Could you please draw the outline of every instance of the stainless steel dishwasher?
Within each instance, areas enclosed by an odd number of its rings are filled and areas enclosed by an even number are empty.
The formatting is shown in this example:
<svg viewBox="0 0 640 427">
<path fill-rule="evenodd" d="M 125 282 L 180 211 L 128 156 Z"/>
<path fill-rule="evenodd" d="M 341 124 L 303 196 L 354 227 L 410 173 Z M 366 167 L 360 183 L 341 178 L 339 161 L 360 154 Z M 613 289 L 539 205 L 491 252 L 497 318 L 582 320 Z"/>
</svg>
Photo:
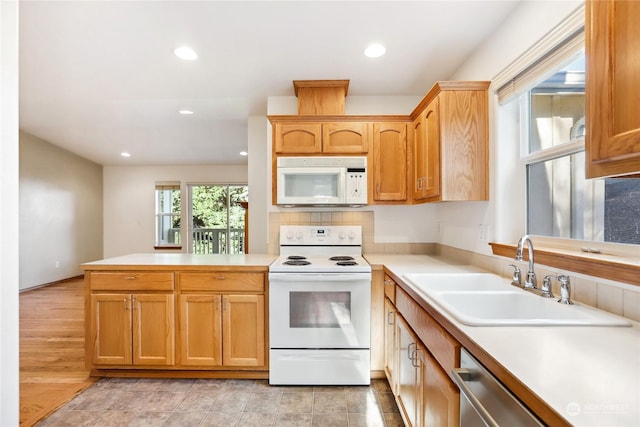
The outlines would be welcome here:
<svg viewBox="0 0 640 427">
<path fill-rule="evenodd" d="M 452 370 L 453 378 L 460 390 L 460 427 L 488 426 L 490 427 L 545 426 L 524 406 L 487 370 L 470 354 L 462 348 L 460 363 L 462 367 Z"/>
</svg>

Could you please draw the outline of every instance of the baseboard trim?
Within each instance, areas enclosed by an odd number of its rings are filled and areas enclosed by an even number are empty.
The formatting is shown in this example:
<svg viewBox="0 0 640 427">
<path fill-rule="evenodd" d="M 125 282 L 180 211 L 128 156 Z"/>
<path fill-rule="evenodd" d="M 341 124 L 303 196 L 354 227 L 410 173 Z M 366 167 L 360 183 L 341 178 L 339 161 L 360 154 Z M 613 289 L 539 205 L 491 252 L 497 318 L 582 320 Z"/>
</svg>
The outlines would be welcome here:
<svg viewBox="0 0 640 427">
<path fill-rule="evenodd" d="M 21 293 L 38 289 L 45 287 L 63 283 L 71 281 L 79 280 L 84 278 L 84 274 L 83 274 L 76 276 L 59 280 L 52 282 L 47 283 L 19 290 L 19 293 Z"/>
</svg>

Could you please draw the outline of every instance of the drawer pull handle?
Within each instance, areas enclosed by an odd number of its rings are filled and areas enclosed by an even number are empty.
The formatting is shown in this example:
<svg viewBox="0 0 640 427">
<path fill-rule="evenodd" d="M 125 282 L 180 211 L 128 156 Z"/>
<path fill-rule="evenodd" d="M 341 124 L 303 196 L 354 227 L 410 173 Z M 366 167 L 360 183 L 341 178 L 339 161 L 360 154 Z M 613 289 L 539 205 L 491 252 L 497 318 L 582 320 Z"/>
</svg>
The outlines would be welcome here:
<svg viewBox="0 0 640 427">
<path fill-rule="evenodd" d="M 407 358 L 411 360 L 413 360 L 413 353 L 412 346 L 415 347 L 416 343 L 413 343 L 413 342 L 409 344 L 407 348 Z"/>
<path fill-rule="evenodd" d="M 393 311 L 389 311 L 387 314 L 387 323 L 388 325 L 392 325 L 394 324 L 393 319 Z"/>
<path fill-rule="evenodd" d="M 419 368 L 420 366 L 419 361 L 418 363 L 417 353 L 422 350 L 421 349 L 416 347 L 411 354 L 410 361 L 411 359 L 411 365 L 415 368 Z"/>
<path fill-rule="evenodd" d="M 127 280 L 136 280 L 137 278 L 137 276 L 125 276 L 124 279 Z"/>
<path fill-rule="evenodd" d="M 215 279 L 218 280 L 226 280 L 226 276 L 222 275 L 217 275 L 219 276 L 215 276 Z"/>
</svg>

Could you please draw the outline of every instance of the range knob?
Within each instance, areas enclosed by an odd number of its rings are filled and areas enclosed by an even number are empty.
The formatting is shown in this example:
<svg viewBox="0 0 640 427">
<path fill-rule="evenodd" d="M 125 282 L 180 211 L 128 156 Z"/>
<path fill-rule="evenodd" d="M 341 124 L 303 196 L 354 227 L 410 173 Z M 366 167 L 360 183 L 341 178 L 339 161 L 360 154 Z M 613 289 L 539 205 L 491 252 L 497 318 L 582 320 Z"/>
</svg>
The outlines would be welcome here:
<svg viewBox="0 0 640 427">
<path fill-rule="evenodd" d="M 287 241 L 288 240 L 292 240 L 294 236 L 294 233 L 292 231 L 288 231 L 286 234 Z"/>
<path fill-rule="evenodd" d="M 355 239 L 356 235 L 357 234 L 353 231 L 350 231 L 349 234 L 349 239 L 351 240 Z"/>
<path fill-rule="evenodd" d="M 296 233 L 296 239 L 302 239 L 303 235 L 303 233 L 299 231 L 297 232 Z"/>
<path fill-rule="evenodd" d="M 345 232 L 340 232 L 338 236 L 341 240 L 345 239 L 346 235 Z"/>
</svg>

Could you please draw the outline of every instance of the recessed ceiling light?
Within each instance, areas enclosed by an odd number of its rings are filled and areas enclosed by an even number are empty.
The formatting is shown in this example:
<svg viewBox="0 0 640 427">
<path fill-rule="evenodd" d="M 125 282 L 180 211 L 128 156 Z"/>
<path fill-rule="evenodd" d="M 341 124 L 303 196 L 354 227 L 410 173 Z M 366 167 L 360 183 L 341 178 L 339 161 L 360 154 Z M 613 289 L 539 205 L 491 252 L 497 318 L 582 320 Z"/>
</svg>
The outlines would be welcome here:
<svg viewBox="0 0 640 427">
<path fill-rule="evenodd" d="M 242 156 L 248 156 L 248 152 L 246 151 L 241 151 L 239 154 Z"/>
<path fill-rule="evenodd" d="M 365 56 L 372 58 L 376 58 L 381 56 L 385 54 L 386 50 L 385 47 L 380 44 L 375 43 L 370 45 L 366 48 L 364 52 Z"/>
<path fill-rule="evenodd" d="M 179 110 L 179 113 L 182 115 L 193 115 L 194 113 L 193 111 L 184 109 L 183 110 Z"/>
<path fill-rule="evenodd" d="M 179 58 L 185 60 L 189 60 L 189 61 L 197 59 L 198 56 L 196 52 L 191 48 L 187 46 L 182 46 L 180 47 L 179 47 L 174 50 L 174 54 Z"/>
<path fill-rule="evenodd" d="M 131 157 L 131 154 L 127 152 L 122 152 L 121 155 L 123 157 L 127 157 L 125 158 Z"/>
</svg>

